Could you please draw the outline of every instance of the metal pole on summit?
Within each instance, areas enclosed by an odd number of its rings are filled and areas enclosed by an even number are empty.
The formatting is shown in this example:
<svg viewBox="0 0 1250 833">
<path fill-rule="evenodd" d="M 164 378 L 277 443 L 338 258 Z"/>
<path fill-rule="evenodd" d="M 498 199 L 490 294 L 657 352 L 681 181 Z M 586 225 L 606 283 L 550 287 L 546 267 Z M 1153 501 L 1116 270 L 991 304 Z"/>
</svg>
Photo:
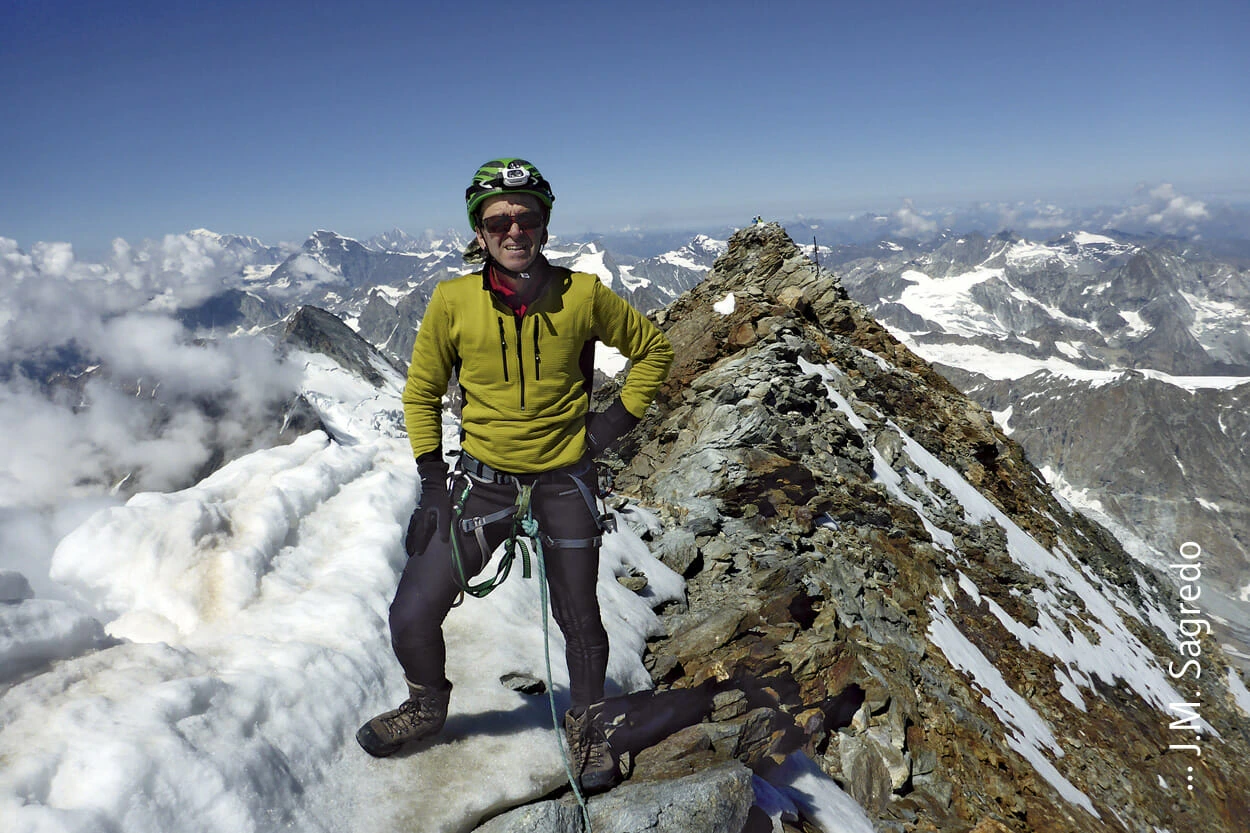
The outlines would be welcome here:
<svg viewBox="0 0 1250 833">
<path fill-rule="evenodd" d="M 817 277 L 819 277 L 820 267 L 819 256 L 819 252 L 816 235 L 813 235 L 813 256 L 816 268 Z"/>
</svg>

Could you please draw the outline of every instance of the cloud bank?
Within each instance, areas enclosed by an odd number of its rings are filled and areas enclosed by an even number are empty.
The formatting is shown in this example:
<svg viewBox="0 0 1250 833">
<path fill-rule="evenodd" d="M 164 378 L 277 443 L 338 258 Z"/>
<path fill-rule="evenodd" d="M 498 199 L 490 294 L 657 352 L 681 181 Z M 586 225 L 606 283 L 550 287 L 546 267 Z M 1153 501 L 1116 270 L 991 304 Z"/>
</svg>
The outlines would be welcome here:
<svg viewBox="0 0 1250 833">
<path fill-rule="evenodd" d="M 214 458 L 249 451 L 259 430 L 293 394 L 299 373 L 282 362 L 265 339 L 250 336 L 207 341 L 186 330 L 172 315 L 181 307 L 194 304 L 221 290 L 250 262 L 265 255 L 259 247 L 241 247 L 215 235 L 204 232 L 170 236 L 134 247 L 118 239 L 106 264 L 80 263 L 68 243 L 38 243 L 26 254 L 11 240 L 0 238 L 0 425 L 0 507 L 52 505 L 67 497 L 181 487 Z"/>
<path fill-rule="evenodd" d="M 975 201 L 961 205 L 923 205 L 911 198 L 904 199 L 900 207 L 888 213 L 856 215 L 828 224 L 830 229 L 853 241 L 869 241 L 884 234 L 926 240 L 947 231 L 957 233 L 980 232 L 988 235 L 1007 230 L 1026 236 L 1039 238 L 1055 236 L 1068 231 L 1091 231 L 1112 230 L 1144 235 L 1169 235 L 1250 240 L 1250 205 L 1213 201 L 1182 192 L 1171 183 L 1140 185 L 1130 200 L 1118 205 L 1068 205 L 1051 200 L 1011 201 Z"/>
<path fill-rule="evenodd" d="M 1169 234 L 1199 233 L 1199 224 L 1211 216 L 1205 202 L 1176 192 L 1172 184 L 1164 183 L 1156 187 L 1140 186 L 1137 195 L 1145 200 L 1133 205 L 1112 217 L 1107 226 L 1117 228 L 1143 226 L 1149 229 Z"/>
</svg>

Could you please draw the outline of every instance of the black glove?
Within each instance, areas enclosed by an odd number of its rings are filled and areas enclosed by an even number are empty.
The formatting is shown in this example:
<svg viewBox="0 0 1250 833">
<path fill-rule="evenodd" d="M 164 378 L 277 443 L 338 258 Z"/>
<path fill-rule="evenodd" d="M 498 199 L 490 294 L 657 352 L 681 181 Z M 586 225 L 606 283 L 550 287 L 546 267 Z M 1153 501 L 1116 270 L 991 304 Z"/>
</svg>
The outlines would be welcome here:
<svg viewBox="0 0 1250 833">
<path fill-rule="evenodd" d="M 635 427 L 641 420 L 626 409 L 618 397 L 605 411 L 588 413 L 586 425 L 586 438 L 592 457 L 597 457 L 604 451 L 610 448 L 623 436 Z"/>
<path fill-rule="evenodd" d="M 410 558 L 424 550 L 437 529 L 443 542 L 449 541 L 451 514 L 451 501 L 447 486 L 448 468 L 439 451 L 425 453 L 417 460 L 421 483 L 421 493 L 418 504 L 410 518 L 405 538 L 405 550 Z"/>
</svg>

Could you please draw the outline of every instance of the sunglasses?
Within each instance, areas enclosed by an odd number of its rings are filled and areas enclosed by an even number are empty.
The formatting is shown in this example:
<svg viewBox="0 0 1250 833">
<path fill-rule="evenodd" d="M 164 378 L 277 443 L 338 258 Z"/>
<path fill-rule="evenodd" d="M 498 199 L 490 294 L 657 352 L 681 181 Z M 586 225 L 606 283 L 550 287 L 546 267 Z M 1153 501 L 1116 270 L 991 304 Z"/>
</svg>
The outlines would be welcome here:
<svg viewBox="0 0 1250 833">
<path fill-rule="evenodd" d="M 544 222 L 542 215 L 535 212 L 524 212 L 516 215 L 498 215 L 482 218 L 481 224 L 485 232 L 496 235 L 505 234 L 510 231 L 514 223 L 523 231 L 533 231 L 541 228 Z"/>
</svg>

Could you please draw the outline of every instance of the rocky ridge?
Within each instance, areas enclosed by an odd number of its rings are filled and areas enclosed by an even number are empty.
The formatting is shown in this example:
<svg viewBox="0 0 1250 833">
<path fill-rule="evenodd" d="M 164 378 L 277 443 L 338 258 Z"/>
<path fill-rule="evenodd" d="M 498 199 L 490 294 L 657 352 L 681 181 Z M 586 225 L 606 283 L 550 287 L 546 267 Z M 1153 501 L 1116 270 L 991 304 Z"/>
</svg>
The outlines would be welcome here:
<svg viewBox="0 0 1250 833">
<path fill-rule="evenodd" d="M 1133 554 L 1160 566 L 1170 563 L 1175 542 L 1196 541 L 1207 551 L 1205 577 L 1212 594 L 1220 592 L 1217 633 L 1244 668 L 1250 668 L 1249 604 L 1241 598 L 1250 578 L 1250 471 L 1241 463 L 1247 436 L 1244 401 L 1250 392 L 1250 277 L 1243 254 L 1214 242 L 1071 232 L 1042 243 L 1004 231 L 989 237 L 977 233 L 950 235 L 926 245 L 836 249 L 822 256 L 836 264 L 849 295 L 968 395 L 998 415 L 1003 426 L 1065 496 L 1110 525 Z"/>
<path fill-rule="evenodd" d="M 687 577 L 687 604 L 664 611 L 666 633 L 651 643 L 648 662 L 659 691 L 678 692 L 725 680 L 711 715 L 635 755 L 630 781 L 590 803 L 596 831 L 670 830 L 807 831 L 836 829 L 803 808 L 770 806 L 759 777 L 745 809 L 736 797 L 705 811 L 721 819 L 711 828 L 662 811 L 723 781 L 726 796 L 740 796 L 744 768 L 757 775 L 792 764 L 799 751 L 837 782 L 859 805 L 843 822 L 851 830 L 864 815 L 881 831 L 1240 831 L 1250 816 L 1250 779 L 1237 764 L 1250 752 L 1245 726 L 1250 693 L 1167 581 L 1128 556 L 1111 535 L 1061 502 L 984 408 L 969 400 L 850 300 L 834 276 L 815 267 L 776 224 L 760 224 L 738 232 L 708 278 L 658 316 L 679 356 L 669 381 L 616 468 L 617 506 L 628 521 L 634 504 L 653 508 L 661 521 L 645 527 L 664 561 Z M 501 814 L 480 830 L 579 830 L 567 797 Z M 862 686 L 867 697 L 848 722 L 839 710 L 850 685 Z M 606 811 L 628 795 L 636 814 L 627 819 Z"/>
</svg>

